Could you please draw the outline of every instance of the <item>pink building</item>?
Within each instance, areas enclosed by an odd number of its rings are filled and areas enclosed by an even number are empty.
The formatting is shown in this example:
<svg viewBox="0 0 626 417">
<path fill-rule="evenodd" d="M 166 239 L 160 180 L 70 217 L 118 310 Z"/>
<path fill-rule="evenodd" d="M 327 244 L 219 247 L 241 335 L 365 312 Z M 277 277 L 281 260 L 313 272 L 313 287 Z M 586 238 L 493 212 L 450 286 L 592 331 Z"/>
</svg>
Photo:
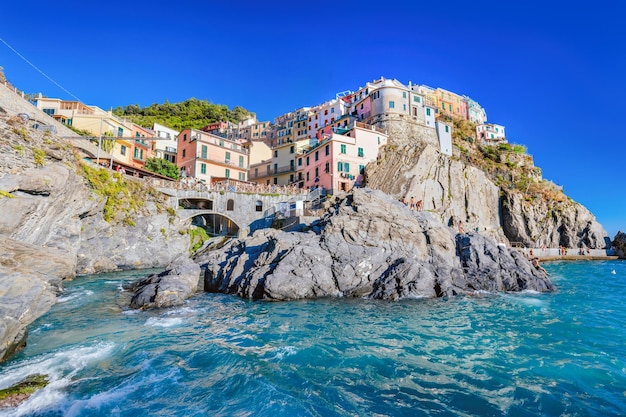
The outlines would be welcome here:
<svg viewBox="0 0 626 417">
<path fill-rule="evenodd" d="M 368 163 L 376 160 L 379 148 L 387 143 L 387 135 L 378 128 L 354 121 L 351 125 L 344 128 L 340 128 L 323 135 L 319 143 L 297 158 L 297 180 L 300 186 L 307 188 L 322 187 L 331 193 L 347 191 L 356 185 L 362 184 L 365 168 Z"/>
<path fill-rule="evenodd" d="M 224 179 L 231 179 L 243 181 L 247 181 L 248 160 L 249 156 L 247 150 L 240 142 L 227 139 L 194 129 L 184 129 L 178 134 L 177 164 L 184 176 L 193 177 L 208 183 Z"/>
</svg>

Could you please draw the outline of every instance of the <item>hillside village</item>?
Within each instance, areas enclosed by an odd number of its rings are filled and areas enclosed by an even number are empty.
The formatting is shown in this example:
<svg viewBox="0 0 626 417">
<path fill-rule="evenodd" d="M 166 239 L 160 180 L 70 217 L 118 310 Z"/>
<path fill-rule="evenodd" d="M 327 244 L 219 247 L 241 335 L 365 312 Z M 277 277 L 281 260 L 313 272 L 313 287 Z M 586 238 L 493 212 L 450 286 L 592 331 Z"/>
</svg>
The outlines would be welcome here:
<svg viewBox="0 0 626 417">
<path fill-rule="evenodd" d="M 409 83 L 405 85 L 394 79 L 379 78 L 353 91 L 344 91 L 324 103 L 295 110 L 277 117 L 272 121 L 258 121 L 254 117 L 235 123 L 224 121 L 208 124 L 201 129 L 185 128 L 178 131 L 158 123 L 147 128 L 117 116 L 112 112 L 78 102 L 38 96 L 33 104 L 59 122 L 89 135 L 103 150 L 92 156 L 99 162 L 139 176 L 153 175 L 144 168 L 146 160 L 159 157 L 177 165 L 183 181 L 209 184 L 225 180 L 272 186 L 287 186 L 310 189 L 319 187 L 331 193 L 347 190 L 364 182 L 366 164 L 376 161 L 381 147 L 388 144 L 390 126 L 403 126 L 425 140 L 437 139 L 438 143 L 433 143 L 443 155 L 452 156 L 453 120 L 466 120 L 475 126 L 475 136 L 483 145 L 506 142 L 504 126 L 488 123 L 485 111 L 474 99 L 441 89 Z"/>
</svg>

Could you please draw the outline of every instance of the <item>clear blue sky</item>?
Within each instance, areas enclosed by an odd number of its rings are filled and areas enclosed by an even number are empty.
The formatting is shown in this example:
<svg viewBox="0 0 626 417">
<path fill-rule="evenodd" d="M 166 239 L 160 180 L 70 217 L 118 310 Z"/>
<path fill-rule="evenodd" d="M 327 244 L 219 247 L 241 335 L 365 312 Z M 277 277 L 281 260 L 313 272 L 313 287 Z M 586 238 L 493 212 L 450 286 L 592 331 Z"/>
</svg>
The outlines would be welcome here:
<svg viewBox="0 0 626 417">
<path fill-rule="evenodd" d="M 232 107 L 239 105 L 257 114 L 260 120 L 268 120 L 296 108 L 318 104 L 335 96 L 336 92 L 355 89 L 381 76 L 442 88 L 472 97 L 486 108 L 489 121 L 505 125 L 509 141 L 526 145 L 546 178 L 564 187 L 566 194 L 592 211 L 612 239 L 618 230 L 626 230 L 626 185 L 623 174 L 626 154 L 624 106 L 618 104 L 626 95 L 626 7 L 619 1 L 600 0 L 589 3 L 550 0 L 517 2 L 495 1 L 306 1 L 189 1 L 140 3 L 131 1 L 85 2 L 74 5 L 36 0 L 27 3 L 9 2 L 1 8 L 0 37 L 46 74 L 85 103 L 106 109 L 122 105 L 176 102 L 193 97 Z M 24 91 L 65 99 L 73 98 L 22 60 L 4 44 L 0 42 L 0 63 L 9 81 Z"/>
</svg>

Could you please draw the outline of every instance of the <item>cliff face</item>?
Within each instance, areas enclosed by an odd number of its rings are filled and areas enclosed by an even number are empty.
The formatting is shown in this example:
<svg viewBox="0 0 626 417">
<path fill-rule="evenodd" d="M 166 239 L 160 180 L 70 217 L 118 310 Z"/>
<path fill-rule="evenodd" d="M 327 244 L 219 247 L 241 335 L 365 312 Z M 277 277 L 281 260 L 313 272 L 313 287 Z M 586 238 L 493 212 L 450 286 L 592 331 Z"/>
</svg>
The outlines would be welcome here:
<svg viewBox="0 0 626 417">
<path fill-rule="evenodd" d="M 590 248 L 605 248 L 611 242 L 607 234 L 589 211 L 581 205 L 569 199 L 551 185 L 541 180 L 540 170 L 535 167 L 530 156 L 511 152 L 488 156 L 493 159 L 485 158 L 477 146 L 466 142 L 457 143 L 452 158 L 442 154 L 434 144 L 437 140 L 435 130 L 422 129 L 420 135 L 415 135 L 410 128 L 394 126 L 390 131 L 389 145 L 382 149 L 378 161 L 367 166 L 367 186 L 381 190 L 399 199 L 413 197 L 423 201 L 423 209 L 431 212 L 446 224 L 457 228 L 461 221 L 465 231 L 476 231 L 500 241 L 520 243 L 529 247 L 537 246 L 556 247 L 560 245 L 573 248 L 584 245 Z M 406 121 L 387 121 L 385 126 L 408 124 Z"/>
<path fill-rule="evenodd" d="M 126 196 L 127 207 L 121 204 L 114 209 L 121 213 L 105 222 L 103 210 L 108 199 L 123 200 L 125 190 L 133 184 L 134 190 L 145 189 L 140 183 L 131 184 L 132 179 L 112 176 L 105 169 L 91 177 L 100 180 L 104 178 L 119 186 L 117 194 L 106 197 L 95 192 L 87 180 L 89 173 L 81 169 L 77 160 L 80 156 L 66 140 L 31 128 L 30 123 L 3 109 L 0 113 L 0 247 L 4 248 L 0 256 L 0 362 L 25 344 L 26 326 L 49 309 L 62 289 L 62 280 L 70 279 L 76 275 L 121 269 L 163 267 L 181 254 L 187 254 L 189 249 L 189 235 L 179 233 L 188 229 L 189 221 L 182 222 L 166 210 L 169 204 L 165 197 L 148 188 L 144 194 Z M 137 207 L 128 207 L 128 202 L 141 201 Z"/>
</svg>

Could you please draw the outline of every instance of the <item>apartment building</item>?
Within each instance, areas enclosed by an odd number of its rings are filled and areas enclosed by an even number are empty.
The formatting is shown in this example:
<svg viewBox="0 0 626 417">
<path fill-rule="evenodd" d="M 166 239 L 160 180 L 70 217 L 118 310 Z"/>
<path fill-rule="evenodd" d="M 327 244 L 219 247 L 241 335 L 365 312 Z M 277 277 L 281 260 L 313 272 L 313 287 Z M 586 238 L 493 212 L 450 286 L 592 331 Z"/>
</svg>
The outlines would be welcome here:
<svg viewBox="0 0 626 417">
<path fill-rule="evenodd" d="M 376 160 L 379 148 L 387 143 L 388 137 L 381 129 L 354 120 L 347 128 L 328 133 L 324 133 L 319 142 L 297 156 L 297 162 L 296 181 L 300 187 L 309 188 L 322 187 L 331 192 L 347 191 L 355 185 L 359 185 L 363 183 L 366 165 Z"/>
<path fill-rule="evenodd" d="M 231 140 L 196 129 L 184 129 L 178 134 L 177 155 L 177 164 L 183 177 L 192 177 L 207 183 L 228 179 L 246 181 L 249 164 L 249 158 L 248 151 L 241 142 Z"/>
</svg>

